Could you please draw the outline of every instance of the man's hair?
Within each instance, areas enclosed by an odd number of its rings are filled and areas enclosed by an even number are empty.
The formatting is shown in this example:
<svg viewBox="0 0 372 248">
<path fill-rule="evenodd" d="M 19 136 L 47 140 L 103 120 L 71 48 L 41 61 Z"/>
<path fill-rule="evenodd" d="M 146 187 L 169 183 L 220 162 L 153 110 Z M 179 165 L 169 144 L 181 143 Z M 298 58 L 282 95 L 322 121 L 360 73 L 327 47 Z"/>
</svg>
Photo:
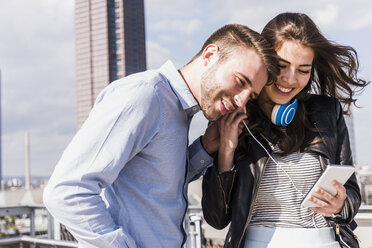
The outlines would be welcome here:
<svg viewBox="0 0 372 248">
<path fill-rule="evenodd" d="M 238 24 L 229 24 L 224 26 L 216 31 L 208 38 L 199 52 L 194 57 L 190 62 L 191 62 L 201 55 L 204 50 L 208 45 L 213 44 L 217 45 L 219 49 L 219 63 L 222 62 L 231 56 L 235 56 L 234 51 L 239 47 L 243 47 L 250 48 L 254 49 L 263 61 L 267 70 L 268 74 L 268 82 L 273 82 L 276 78 L 279 73 L 278 64 L 276 53 L 270 43 L 266 41 L 266 39 L 257 32 L 251 29 L 246 26 Z"/>
</svg>

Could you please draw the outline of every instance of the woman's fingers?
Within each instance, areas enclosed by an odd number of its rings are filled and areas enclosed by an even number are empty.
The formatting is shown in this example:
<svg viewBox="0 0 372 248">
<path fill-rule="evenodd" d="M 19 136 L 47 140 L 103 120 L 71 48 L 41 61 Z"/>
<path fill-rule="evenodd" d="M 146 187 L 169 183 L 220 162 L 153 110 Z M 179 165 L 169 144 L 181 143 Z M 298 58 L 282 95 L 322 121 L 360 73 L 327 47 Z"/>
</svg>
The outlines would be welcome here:
<svg viewBox="0 0 372 248">
<path fill-rule="evenodd" d="M 346 190 L 344 186 L 338 182 L 334 180 L 333 184 L 337 190 L 337 194 L 334 196 L 328 192 L 321 188 L 317 188 L 316 192 L 322 199 L 313 195 L 309 199 L 320 207 L 309 208 L 312 210 L 316 213 L 318 213 L 328 217 L 341 212 L 342 208 L 343 208 L 346 197 Z"/>
<path fill-rule="evenodd" d="M 343 201 L 345 200 L 347 196 L 346 192 L 346 188 L 340 183 L 338 181 L 334 180 L 333 182 L 333 186 L 336 188 L 337 192 L 336 197 L 341 200 Z"/>
</svg>

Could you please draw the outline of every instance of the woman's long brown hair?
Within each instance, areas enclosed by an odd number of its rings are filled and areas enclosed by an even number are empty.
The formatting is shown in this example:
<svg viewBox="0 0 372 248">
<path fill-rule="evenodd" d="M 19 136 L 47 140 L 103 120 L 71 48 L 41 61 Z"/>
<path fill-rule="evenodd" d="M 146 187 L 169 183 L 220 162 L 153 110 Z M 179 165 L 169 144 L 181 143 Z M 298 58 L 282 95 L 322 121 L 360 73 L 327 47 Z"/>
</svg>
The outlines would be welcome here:
<svg viewBox="0 0 372 248">
<path fill-rule="evenodd" d="M 298 42 L 302 45 L 313 49 L 314 53 L 314 59 L 309 82 L 306 86 L 296 97 L 298 100 L 298 108 L 293 121 L 287 126 L 286 131 L 270 123 L 273 132 L 277 135 L 279 148 L 283 151 L 279 154 L 283 156 L 299 150 L 305 139 L 305 130 L 311 128 L 306 121 L 306 113 L 304 104 L 304 100 L 310 91 L 316 94 L 329 96 L 337 98 L 343 106 L 345 114 L 349 114 L 351 104 L 356 102 L 355 95 L 360 92 L 370 83 L 358 77 L 359 64 L 356 50 L 349 46 L 345 46 L 337 44 L 325 38 L 321 33 L 316 25 L 306 14 L 300 13 L 290 13 L 286 12 L 278 15 L 269 22 L 264 28 L 261 34 L 269 41 L 276 51 L 280 49 L 284 42 L 289 41 L 294 41 Z M 267 118 L 259 107 L 257 102 L 250 102 L 247 106 L 248 116 L 249 114 L 248 122 L 254 134 L 262 130 L 262 118 Z M 239 146 L 237 150 L 238 156 L 248 152 L 247 149 L 249 140 L 248 133 L 244 131 L 239 140 Z"/>
</svg>

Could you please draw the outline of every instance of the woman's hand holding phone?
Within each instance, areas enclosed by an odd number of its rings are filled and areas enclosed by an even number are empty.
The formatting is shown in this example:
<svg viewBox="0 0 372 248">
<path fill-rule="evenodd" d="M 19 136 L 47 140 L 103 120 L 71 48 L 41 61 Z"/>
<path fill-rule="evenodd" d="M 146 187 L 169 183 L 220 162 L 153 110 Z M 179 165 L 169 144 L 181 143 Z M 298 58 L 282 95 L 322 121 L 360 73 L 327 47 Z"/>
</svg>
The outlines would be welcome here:
<svg viewBox="0 0 372 248">
<path fill-rule="evenodd" d="M 340 213 L 344 205 L 346 197 L 347 197 L 346 188 L 343 186 L 353 173 L 354 173 L 355 169 L 352 165 L 329 165 L 322 174 L 318 180 L 304 199 L 300 206 L 307 207 L 315 212 L 323 215 L 329 217 L 335 214 Z"/>
<path fill-rule="evenodd" d="M 325 190 L 319 187 L 314 191 L 323 198 L 323 200 L 313 195 L 309 198 L 312 202 L 316 204 L 321 207 L 312 207 L 308 208 L 317 213 L 327 217 L 331 217 L 333 214 L 337 214 L 340 213 L 344 205 L 346 197 L 346 190 L 344 186 L 335 180 L 334 179 L 333 184 L 337 191 L 337 194 L 334 196 Z"/>
</svg>

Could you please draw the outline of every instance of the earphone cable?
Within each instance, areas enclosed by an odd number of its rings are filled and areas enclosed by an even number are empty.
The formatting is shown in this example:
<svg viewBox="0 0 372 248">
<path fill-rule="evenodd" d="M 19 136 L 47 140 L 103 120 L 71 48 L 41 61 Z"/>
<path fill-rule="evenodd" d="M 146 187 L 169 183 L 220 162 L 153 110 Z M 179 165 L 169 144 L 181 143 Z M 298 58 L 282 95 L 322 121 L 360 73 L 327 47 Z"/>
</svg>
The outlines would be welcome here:
<svg viewBox="0 0 372 248">
<path fill-rule="evenodd" d="M 282 167 L 271 155 L 267 150 L 257 139 L 252 133 L 244 121 L 242 120 L 243 123 L 246 128 L 255 141 L 263 148 L 268 155 L 273 161 L 286 175 L 291 182 L 294 187 L 299 194 L 304 198 L 305 196 L 296 186 L 292 179 L 289 175 Z"/>
</svg>

